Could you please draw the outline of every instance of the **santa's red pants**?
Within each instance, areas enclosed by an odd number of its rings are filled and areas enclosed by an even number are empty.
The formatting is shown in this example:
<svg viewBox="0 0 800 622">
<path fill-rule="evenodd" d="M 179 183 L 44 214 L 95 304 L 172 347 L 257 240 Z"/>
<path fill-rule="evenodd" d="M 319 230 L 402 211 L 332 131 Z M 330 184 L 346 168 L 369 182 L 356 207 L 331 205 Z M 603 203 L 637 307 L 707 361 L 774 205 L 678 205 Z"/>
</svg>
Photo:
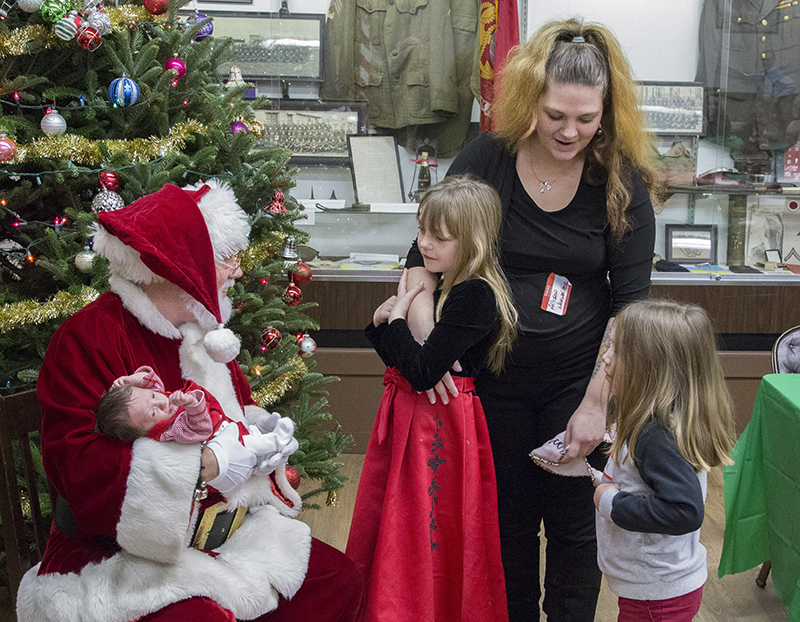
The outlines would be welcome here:
<svg viewBox="0 0 800 622">
<path fill-rule="evenodd" d="M 291 600 L 281 600 L 277 609 L 258 618 L 254 622 L 278 622 L 304 620 L 312 620 L 316 622 L 355 622 L 359 619 L 363 602 L 363 580 L 360 572 L 346 556 L 336 549 L 313 538 L 306 577 L 300 589 Z M 232 613 L 205 597 L 196 597 L 174 603 L 156 612 L 141 618 L 136 622 L 232 622 L 236 622 Z"/>
</svg>

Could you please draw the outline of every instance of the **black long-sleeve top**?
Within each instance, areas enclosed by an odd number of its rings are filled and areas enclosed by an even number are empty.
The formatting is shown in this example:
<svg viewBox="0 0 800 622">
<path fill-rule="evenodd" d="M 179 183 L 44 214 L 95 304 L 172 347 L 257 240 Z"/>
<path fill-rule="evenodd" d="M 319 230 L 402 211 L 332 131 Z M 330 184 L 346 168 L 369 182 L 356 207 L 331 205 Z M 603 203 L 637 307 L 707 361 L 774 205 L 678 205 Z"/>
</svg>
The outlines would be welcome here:
<svg viewBox="0 0 800 622">
<path fill-rule="evenodd" d="M 612 237 L 607 220 L 605 184 L 591 184 L 584 175 L 573 199 L 565 208 L 555 212 L 543 211 L 524 188 L 516 172 L 516 157 L 493 133 L 484 133 L 469 144 L 451 165 L 447 175 L 472 172 L 496 188 L 503 204 L 503 225 L 500 237 L 501 263 L 510 284 L 515 305 L 520 313 L 519 337 L 506 368 L 506 376 L 525 381 L 534 373 L 544 373 L 552 380 L 573 374 L 579 369 L 592 370 L 608 319 L 629 302 L 646 298 L 649 292 L 651 268 L 655 239 L 655 218 L 649 195 L 638 171 L 633 171 L 631 200 L 626 212 L 633 228 L 617 243 Z M 566 315 L 560 316 L 541 310 L 542 298 L 550 273 L 568 278 L 572 286 Z M 418 249 L 413 246 L 406 261 L 407 268 L 423 265 Z"/>
<path fill-rule="evenodd" d="M 432 388 L 448 371 L 452 374 L 467 377 L 474 377 L 485 365 L 488 353 L 496 338 L 499 323 L 494 293 L 488 283 L 479 279 L 464 281 L 453 287 L 443 305 L 441 316 L 423 345 L 416 342 L 405 320 L 400 318 L 388 323 L 383 323 L 376 327 L 371 322 L 365 329 L 366 335 L 385 364 L 398 370 L 416 391 L 423 391 Z M 450 369 L 457 359 L 460 363 L 463 371 L 455 372 Z"/>
</svg>

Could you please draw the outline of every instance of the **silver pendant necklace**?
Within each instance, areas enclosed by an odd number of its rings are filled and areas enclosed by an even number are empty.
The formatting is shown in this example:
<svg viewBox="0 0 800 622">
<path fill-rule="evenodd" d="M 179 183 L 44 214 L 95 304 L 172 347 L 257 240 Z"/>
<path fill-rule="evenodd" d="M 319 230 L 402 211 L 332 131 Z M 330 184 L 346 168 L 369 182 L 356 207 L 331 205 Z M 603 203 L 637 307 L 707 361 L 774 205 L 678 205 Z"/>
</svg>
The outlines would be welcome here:
<svg viewBox="0 0 800 622">
<path fill-rule="evenodd" d="M 568 166 L 566 170 L 556 177 L 549 181 L 539 178 L 533 166 L 533 156 L 532 151 L 529 151 L 529 163 L 531 171 L 534 177 L 539 183 L 539 192 L 542 194 L 552 189 L 552 184 L 560 179 L 570 172 L 572 167 L 572 163 Z"/>
</svg>

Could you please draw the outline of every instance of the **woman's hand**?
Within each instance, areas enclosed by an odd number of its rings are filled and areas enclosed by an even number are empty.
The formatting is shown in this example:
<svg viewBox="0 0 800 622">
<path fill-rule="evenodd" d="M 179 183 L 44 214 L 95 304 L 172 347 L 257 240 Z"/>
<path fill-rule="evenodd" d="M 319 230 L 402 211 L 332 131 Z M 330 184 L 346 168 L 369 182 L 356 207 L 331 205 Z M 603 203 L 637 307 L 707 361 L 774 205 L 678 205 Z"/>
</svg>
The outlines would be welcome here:
<svg viewBox="0 0 800 622">
<path fill-rule="evenodd" d="M 566 464 L 577 458 L 581 458 L 591 453 L 604 439 L 606 424 L 605 409 L 585 398 L 568 422 L 564 440 L 566 452 L 560 463 Z"/>
</svg>

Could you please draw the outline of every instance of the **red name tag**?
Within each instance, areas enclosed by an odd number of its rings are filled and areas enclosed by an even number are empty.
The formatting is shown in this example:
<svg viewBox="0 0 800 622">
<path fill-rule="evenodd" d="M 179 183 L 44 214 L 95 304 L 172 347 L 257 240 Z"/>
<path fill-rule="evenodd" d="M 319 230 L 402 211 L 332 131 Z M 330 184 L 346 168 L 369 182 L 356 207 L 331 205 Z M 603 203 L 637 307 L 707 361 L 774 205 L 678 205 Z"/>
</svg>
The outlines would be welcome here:
<svg viewBox="0 0 800 622">
<path fill-rule="evenodd" d="M 567 308 L 572 285 L 566 277 L 561 276 L 551 273 L 548 278 L 541 305 L 542 310 L 562 316 L 566 313 Z"/>
</svg>

